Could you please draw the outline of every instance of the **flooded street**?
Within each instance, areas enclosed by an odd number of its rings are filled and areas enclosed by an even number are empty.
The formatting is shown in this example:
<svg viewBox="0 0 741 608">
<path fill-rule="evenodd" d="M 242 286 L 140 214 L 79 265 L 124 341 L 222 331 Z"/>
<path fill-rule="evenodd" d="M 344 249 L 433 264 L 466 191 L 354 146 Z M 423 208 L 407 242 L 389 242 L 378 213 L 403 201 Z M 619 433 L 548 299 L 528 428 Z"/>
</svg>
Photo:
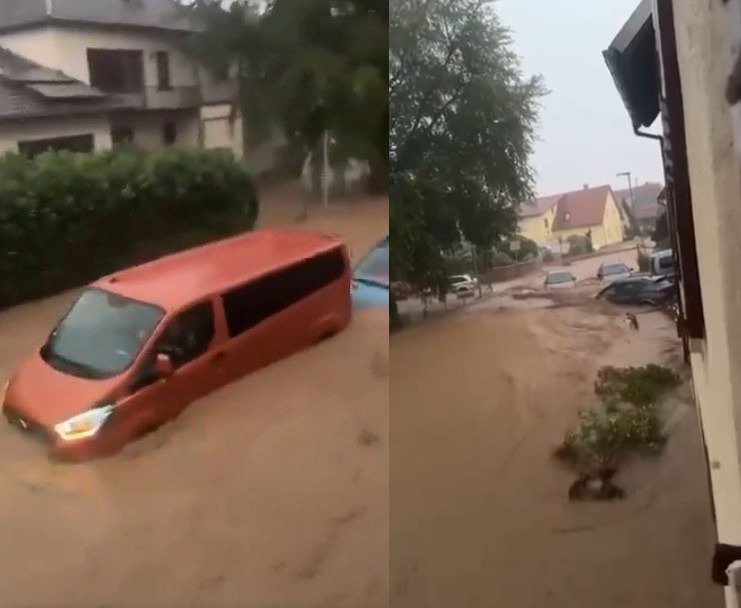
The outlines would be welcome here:
<svg viewBox="0 0 741 608">
<path fill-rule="evenodd" d="M 626 491 L 626 500 L 613 503 L 569 503 L 566 492 L 575 475 L 552 457 L 553 450 L 577 421 L 578 411 L 592 404 L 595 373 L 601 365 L 636 366 L 653 362 L 680 368 L 681 350 L 671 319 L 658 312 L 639 315 L 640 332 L 629 331 L 619 311 L 584 296 L 581 304 L 546 308 L 513 301 L 502 307 L 493 298 L 449 312 L 391 337 L 392 365 L 391 399 L 395 406 L 391 427 L 391 605 L 407 608 L 488 607 L 493 605 L 526 608 L 593 606 L 612 608 L 662 606 L 689 608 L 720 607 L 722 594 L 710 583 L 709 568 L 714 538 L 700 433 L 687 384 L 667 401 L 664 412 L 669 440 L 660 457 L 634 459 L 619 471 L 617 481 Z"/>
<path fill-rule="evenodd" d="M 0 605 L 46 607 L 138 606 L 343 607 L 378 607 L 388 605 L 389 523 L 389 404 L 388 317 L 380 312 L 358 313 L 348 329 L 336 337 L 233 384 L 188 408 L 180 418 L 112 458 L 82 465 L 50 464 L 41 448 L 8 427 L 0 424 L 0 532 L 0 559 L 6 574 L 0 582 Z M 23 355 L 36 346 L 75 295 L 70 293 L 0 313 L 0 374 L 4 379 Z M 359 200 L 315 214 L 303 225 L 344 235 L 357 258 L 388 231 L 388 206 L 385 200 Z M 262 225 L 291 223 L 300 204 L 274 195 L 263 201 Z"/>
</svg>

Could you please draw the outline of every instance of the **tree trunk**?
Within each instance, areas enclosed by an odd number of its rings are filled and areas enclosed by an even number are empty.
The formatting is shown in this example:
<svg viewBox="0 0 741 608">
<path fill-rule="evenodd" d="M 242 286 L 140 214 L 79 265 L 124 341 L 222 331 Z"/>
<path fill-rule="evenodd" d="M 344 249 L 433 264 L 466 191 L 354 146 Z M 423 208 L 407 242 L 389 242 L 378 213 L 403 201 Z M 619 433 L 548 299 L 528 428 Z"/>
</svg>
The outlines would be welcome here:
<svg viewBox="0 0 741 608">
<path fill-rule="evenodd" d="M 390 305 L 389 309 L 390 313 L 390 330 L 392 331 L 400 328 L 401 324 L 401 318 L 398 309 L 398 305 L 395 297 L 393 293 L 394 292 L 390 292 Z"/>
</svg>

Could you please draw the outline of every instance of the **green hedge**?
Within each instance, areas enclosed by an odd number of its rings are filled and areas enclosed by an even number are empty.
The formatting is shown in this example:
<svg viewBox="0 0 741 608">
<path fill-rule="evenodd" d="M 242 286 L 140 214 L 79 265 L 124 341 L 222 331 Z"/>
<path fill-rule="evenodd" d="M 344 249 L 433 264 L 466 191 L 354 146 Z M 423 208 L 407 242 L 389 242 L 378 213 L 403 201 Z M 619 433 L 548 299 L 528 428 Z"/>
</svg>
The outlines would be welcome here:
<svg viewBox="0 0 741 608">
<path fill-rule="evenodd" d="M 0 156 L 0 308 L 84 284 L 109 272 L 171 252 L 252 228 L 257 218 L 258 204 L 255 183 L 246 168 L 230 152 L 168 149 L 151 153 L 129 150 L 93 154 L 47 153 L 30 160 L 14 155 Z"/>
</svg>

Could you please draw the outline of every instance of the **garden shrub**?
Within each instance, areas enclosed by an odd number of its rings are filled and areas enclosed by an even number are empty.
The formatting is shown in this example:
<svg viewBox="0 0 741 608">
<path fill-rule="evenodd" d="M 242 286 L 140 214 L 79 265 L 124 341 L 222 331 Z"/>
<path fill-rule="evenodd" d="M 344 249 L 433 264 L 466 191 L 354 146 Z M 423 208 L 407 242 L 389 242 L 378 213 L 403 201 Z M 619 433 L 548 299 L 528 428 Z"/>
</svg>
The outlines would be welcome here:
<svg viewBox="0 0 741 608">
<path fill-rule="evenodd" d="M 0 157 L 0 308 L 86 283 L 106 273 L 168 253 L 252 228 L 257 218 L 258 206 L 255 184 L 247 169 L 228 152 L 218 151 L 167 149 L 150 153 L 133 150 L 110 151 L 96 154 L 46 153 L 31 160 L 13 154 Z"/>
<path fill-rule="evenodd" d="M 567 433 L 561 445 L 556 451 L 557 456 L 576 464 L 580 469 L 593 472 L 605 466 L 614 466 L 623 454 L 632 449 L 649 449 L 654 451 L 662 446 L 665 440 L 659 408 L 661 398 L 665 392 L 679 385 L 682 379 L 671 369 L 652 364 L 646 366 L 622 368 L 604 367 L 599 370 L 594 390 L 600 402 L 581 413 L 577 429 Z"/>
</svg>

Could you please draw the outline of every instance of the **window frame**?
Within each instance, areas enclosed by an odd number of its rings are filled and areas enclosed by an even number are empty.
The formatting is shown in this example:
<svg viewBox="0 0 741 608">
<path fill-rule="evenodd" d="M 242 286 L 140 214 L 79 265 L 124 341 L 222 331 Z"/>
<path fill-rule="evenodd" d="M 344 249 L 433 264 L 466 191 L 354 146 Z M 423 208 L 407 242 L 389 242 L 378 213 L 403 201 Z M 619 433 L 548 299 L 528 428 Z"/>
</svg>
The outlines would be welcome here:
<svg viewBox="0 0 741 608">
<path fill-rule="evenodd" d="M 157 74 L 157 87 L 159 91 L 169 91 L 173 89 L 171 75 L 170 54 L 166 51 L 161 50 L 155 52 L 155 58 Z"/>
<path fill-rule="evenodd" d="M 155 357 L 159 354 L 167 354 L 171 359 L 175 370 L 179 369 L 192 363 L 209 352 L 210 349 L 217 337 L 217 318 L 216 311 L 213 299 L 209 298 L 189 305 L 165 320 L 162 329 L 155 338 L 151 351 L 151 358 Z M 173 357 L 171 353 L 162 349 L 162 341 L 167 339 L 168 332 L 173 326 L 175 322 L 184 317 L 197 311 L 199 309 L 206 309 L 210 310 L 210 337 L 206 343 L 197 354 L 191 356 L 182 362 Z"/>
</svg>

